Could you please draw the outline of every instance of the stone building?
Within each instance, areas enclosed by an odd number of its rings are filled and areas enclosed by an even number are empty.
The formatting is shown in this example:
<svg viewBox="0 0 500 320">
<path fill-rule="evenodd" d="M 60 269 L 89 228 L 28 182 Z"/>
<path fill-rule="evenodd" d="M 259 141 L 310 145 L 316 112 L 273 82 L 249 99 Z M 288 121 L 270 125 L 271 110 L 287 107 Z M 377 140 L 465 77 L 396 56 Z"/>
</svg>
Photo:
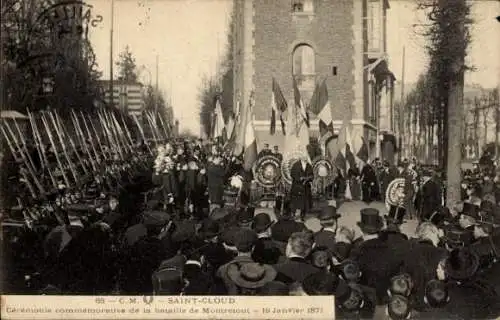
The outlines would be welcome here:
<svg viewBox="0 0 500 320">
<path fill-rule="evenodd" d="M 233 37 L 233 107 L 240 101 L 245 107 L 253 90 L 255 97 L 254 123 L 259 148 L 265 143 L 282 145 L 284 140 L 278 125 L 277 133 L 271 137 L 269 131 L 273 77 L 278 81 L 290 108 L 294 107 L 293 86 L 293 76 L 297 81 L 304 103 L 308 105 L 316 84 L 326 79 L 330 101 L 333 107 L 334 130 L 338 132 L 344 119 L 352 124 L 352 135 L 365 138 L 369 143 L 372 157 L 380 155 L 389 160 L 393 160 L 396 143 L 393 132 L 392 91 L 394 76 L 389 70 L 386 49 L 386 11 L 390 8 L 387 0 L 234 0 L 233 13 L 234 22 Z M 315 115 L 311 115 L 310 137 L 318 137 L 318 122 Z M 381 147 L 377 150 L 377 140 Z"/>
</svg>

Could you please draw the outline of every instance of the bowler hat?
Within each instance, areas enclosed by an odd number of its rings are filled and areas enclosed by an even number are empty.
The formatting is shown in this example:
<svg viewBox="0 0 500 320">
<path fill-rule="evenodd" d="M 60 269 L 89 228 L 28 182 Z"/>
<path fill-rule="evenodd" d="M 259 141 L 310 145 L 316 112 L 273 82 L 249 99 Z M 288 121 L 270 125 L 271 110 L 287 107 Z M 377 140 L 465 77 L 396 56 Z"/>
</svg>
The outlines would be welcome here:
<svg viewBox="0 0 500 320">
<path fill-rule="evenodd" d="M 373 234 L 378 232 L 382 229 L 384 224 L 381 216 L 379 210 L 372 208 L 365 208 L 360 210 L 361 217 L 361 221 L 356 223 L 363 232 L 369 234 Z"/>
<path fill-rule="evenodd" d="M 333 222 L 333 221 L 338 219 L 341 215 L 338 213 L 337 212 L 337 208 L 334 206 L 328 205 L 323 208 L 319 216 L 318 217 L 321 223 L 322 222 Z"/>
<path fill-rule="evenodd" d="M 242 288 L 253 289 L 259 288 L 272 281 L 275 279 L 277 273 L 273 267 L 269 265 L 256 263 L 245 263 L 243 264 L 233 263 L 229 265 L 227 270 L 227 274 L 233 283 Z"/>
<path fill-rule="evenodd" d="M 457 248 L 452 250 L 447 258 L 445 263 L 444 268 L 446 274 L 450 279 L 457 280 L 463 280 L 467 279 L 471 277 L 475 274 L 478 269 L 479 265 L 479 257 L 467 247 Z"/>
<path fill-rule="evenodd" d="M 253 218 L 253 229 L 258 233 L 262 232 L 268 229 L 273 223 L 273 222 L 270 217 L 267 213 L 262 212 L 258 214 Z"/>
</svg>

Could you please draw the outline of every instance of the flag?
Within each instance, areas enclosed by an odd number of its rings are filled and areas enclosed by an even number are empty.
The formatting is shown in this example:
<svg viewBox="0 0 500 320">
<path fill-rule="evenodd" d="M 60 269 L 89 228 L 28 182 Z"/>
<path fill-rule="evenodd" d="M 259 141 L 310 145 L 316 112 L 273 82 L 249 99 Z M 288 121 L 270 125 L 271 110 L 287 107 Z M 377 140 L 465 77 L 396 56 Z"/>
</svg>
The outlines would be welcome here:
<svg viewBox="0 0 500 320">
<path fill-rule="evenodd" d="M 231 113 L 225 126 L 226 140 L 226 141 L 230 139 L 234 130 L 235 126 L 234 115 L 235 114 Z"/>
<path fill-rule="evenodd" d="M 243 167 L 246 171 L 250 171 L 252 169 L 253 165 L 257 158 L 257 146 L 254 127 L 253 126 L 253 121 L 252 112 L 253 102 L 252 100 L 248 109 L 247 107 L 247 112 L 245 128 L 244 141 L 244 146 Z"/>
<path fill-rule="evenodd" d="M 307 146 L 309 143 L 309 129 L 305 126 L 300 126 L 298 133 L 297 131 L 296 124 L 297 122 L 296 117 L 296 113 L 293 108 L 288 109 L 287 126 L 287 133 L 285 136 L 284 148 L 283 152 L 284 156 L 298 153 L 306 156 L 310 164 L 311 160 L 309 154 L 307 150 Z"/>
<path fill-rule="evenodd" d="M 283 134 L 285 135 L 285 123 L 283 118 L 283 114 L 287 109 L 287 104 L 283 94 L 279 85 L 275 78 L 273 76 L 272 89 L 272 97 L 271 104 L 272 110 L 270 128 L 270 132 L 272 136 L 275 132 L 276 122 L 276 118 L 278 114 L 281 122 L 282 130 Z"/>
<path fill-rule="evenodd" d="M 345 175 L 347 168 L 346 158 L 344 156 L 342 152 L 338 152 L 335 158 L 334 163 L 336 167 L 340 170 L 341 170 L 342 174 Z"/>
<path fill-rule="evenodd" d="M 328 101 L 328 94 L 326 84 L 326 79 L 322 81 L 320 85 L 316 84 L 315 87 L 309 106 L 308 110 L 313 113 L 317 115 L 322 111 Z"/>
<path fill-rule="evenodd" d="M 355 156 L 351 150 L 352 142 L 351 135 L 350 131 L 348 127 L 346 127 L 346 136 L 345 153 L 345 157 L 347 161 L 348 168 L 346 169 L 353 168 L 356 166 L 356 160 Z"/>
<path fill-rule="evenodd" d="M 215 138 L 220 137 L 224 137 L 224 120 L 222 112 L 222 109 L 220 101 L 220 97 L 215 97 L 215 119 L 213 137 Z"/>
<path fill-rule="evenodd" d="M 358 154 L 356 154 L 359 159 L 365 163 L 367 163 L 367 162 L 369 158 L 369 152 L 368 145 L 366 141 L 363 137 L 361 137 L 362 141 L 362 143 L 361 147 L 357 153 Z"/>
<path fill-rule="evenodd" d="M 309 127 L 309 116 L 305 107 L 302 100 L 295 77 L 293 77 L 294 94 L 295 104 L 295 105 L 297 109 L 301 115 L 304 122 L 306 123 L 307 127 Z M 299 127 L 297 128 L 297 132 L 302 124 L 301 122 L 297 122 L 299 123 Z"/>
<path fill-rule="evenodd" d="M 329 100 L 328 93 L 325 81 L 323 81 L 321 85 L 315 89 L 315 98 L 313 95 L 314 101 L 311 102 L 315 109 L 321 110 L 318 115 L 319 121 L 319 141 L 321 145 L 325 145 L 328 140 L 333 137 L 333 121 L 331 111 L 331 106 Z"/>
</svg>

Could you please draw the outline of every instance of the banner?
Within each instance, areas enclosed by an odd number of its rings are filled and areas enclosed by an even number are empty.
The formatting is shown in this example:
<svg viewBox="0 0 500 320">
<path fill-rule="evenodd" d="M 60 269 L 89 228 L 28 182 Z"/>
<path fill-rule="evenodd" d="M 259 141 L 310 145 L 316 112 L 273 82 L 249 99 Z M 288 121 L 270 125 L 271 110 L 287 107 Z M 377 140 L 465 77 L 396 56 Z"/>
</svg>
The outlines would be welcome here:
<svg viewBox="0 0 500 320">
<path fill-rule="evenodd" d="M 335 319 L 334 296 L 174 296 L 2 296 L 1 307 L 2 319 L 156 319 L 315 319 Z"/>
</svg>

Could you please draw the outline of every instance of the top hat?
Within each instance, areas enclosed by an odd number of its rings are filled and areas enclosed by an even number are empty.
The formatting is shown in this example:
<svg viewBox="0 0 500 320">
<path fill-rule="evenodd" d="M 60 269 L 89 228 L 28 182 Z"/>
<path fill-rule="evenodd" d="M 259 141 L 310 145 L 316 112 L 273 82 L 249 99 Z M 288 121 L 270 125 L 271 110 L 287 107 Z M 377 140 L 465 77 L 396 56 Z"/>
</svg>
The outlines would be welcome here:
<svg viewBox="0 0 500 320">
<path fill-rule="evenodd" d="M 373 234 L 378 232 L 382 229 L 384 224 L 381 216 L 379 210 L 372 208 L 365 208 L 360 210 L 361 217 L 361 221 L 356 223 L 363 232 L 369 234 Z"/>
<path fill-rule="evenodd" d="M 480 208 L 476 205 L 472 203 L 468 202 L 465 202 L 464 201 L 462 214 L 469 216 L 474 217 L 474 218 L 478 216 L 478 212 Z"/>
<path fill-rule="evenodd" d="M 448 278 L 455 280 L 463 280 L 467 279 L 471 277 L 475 274 L 479 267 L 479 257 L 473 252 L 469 248 L 463 247 L 465 248 L 458 248 L 452 250 L 446 260 L 444 267 L 445 272 Z"/>
<path fill-rule="evenodd" d="M 452 226 L 444 229 L 445 237 L 445 242 L 448 246 L 452 248 L 456 248 L 463 247 L 468 245 L 472 242 L 473 236 L 472 231 L 468 230 Z"/>
<path fill-rule="evenodd" d="M 258 214 L 253 218 L 253 229 L 258 233 L 262 232 L 268 229 L 273 223 L 273 222 L 270 217 L 267 213 L 262 212 Z"/>
<path fill-rule="evenodd" d="M 237 263 L 234 263 L 229 265 L 227 272 L 228 277 L 239 287 L 244 288 L 250 289 L 254 289 L 262 287 L 269 282 L 273 281 L 276 277 L 277 273 L 273 267 L 269 265 L 256 263 L 246 263 L 241 265 Z"/>
<path fill-rule="evenodd" d="M 334 206 L 329 205 L 324 207 L 318 217 L 320 221 L 321 222 L 325 223 L 332 222 L 338 219 L 341 215 L 338 213 L 337 212 L 337 208 Z"/>
</svg>

